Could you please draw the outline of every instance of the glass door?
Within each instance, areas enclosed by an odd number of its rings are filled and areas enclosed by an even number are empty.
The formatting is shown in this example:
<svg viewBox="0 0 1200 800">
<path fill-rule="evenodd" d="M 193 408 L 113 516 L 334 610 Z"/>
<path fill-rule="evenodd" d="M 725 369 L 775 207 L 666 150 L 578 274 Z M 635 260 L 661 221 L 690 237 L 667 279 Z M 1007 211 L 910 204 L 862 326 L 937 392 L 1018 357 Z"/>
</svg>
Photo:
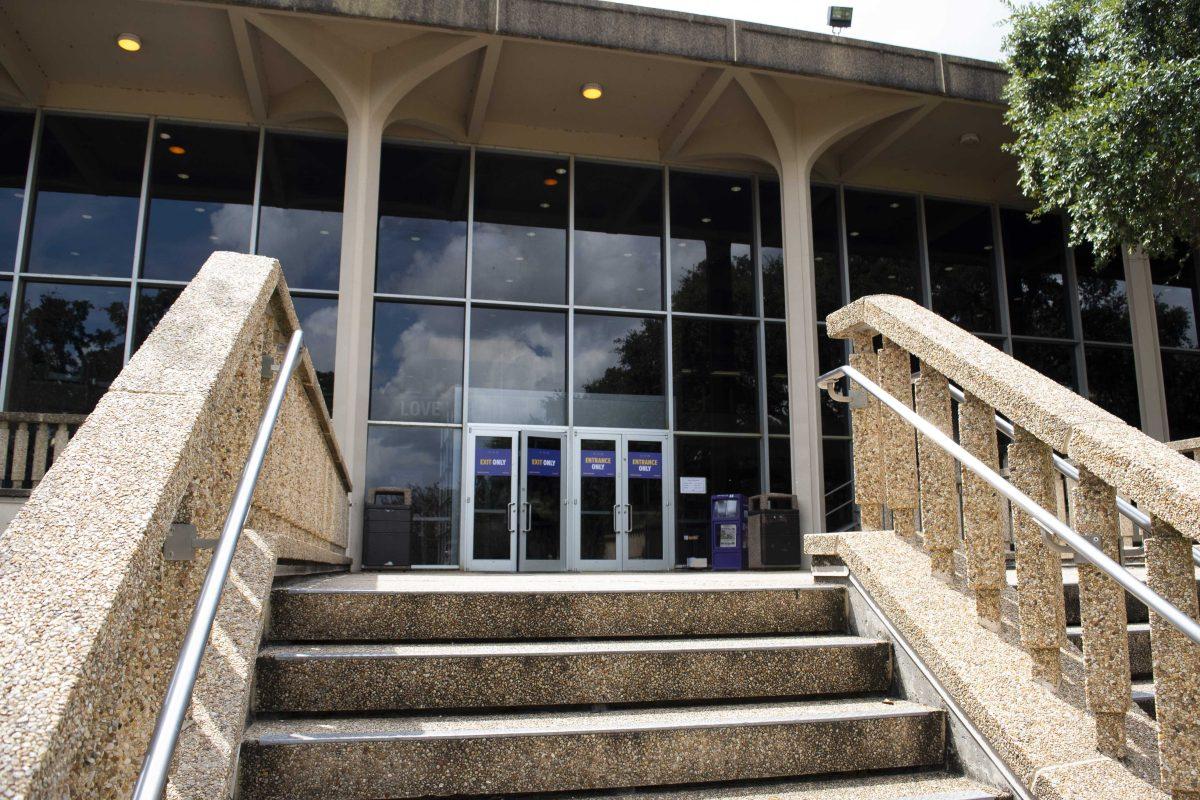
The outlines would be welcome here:
<svg viewBox="0 0 1200 800">
<path fill-rule="evenodd" d="M 565 479 L 564 468 L 567 445 L 565 433 L 524 431 L 521 435 L 521 459 L 518 520 L 519 536 L 520 570 L 561 570 L 565 564 L 563 528 L 569 516 L 569 483 Z"/>
<path fill-rule="evenodd" d="M 470 467 L 471 482 L 464 493 L 465 542 L 468 568 L 478 570 L 515 571 L 516 563 L 519 497 L 517 475 L 514 470 L 519 442 L 518 430 L 469 426 L 465 449 L 466 462 Z"/>
<path fill-rule="evenodd" d="M 624 504 L 626 533 L 622 568 L 628 570 L 667 569 L 665 541 L 668 524 L 668 492 L 666 456 L 666 436 L 625 435 L 623 439 L 626 471 Z"/>
<path fill-rule="evenodd" d="M 574 437 L 575 495 L 577 501 L 575 566 L 581 571 L 620 569 L 620 534 L 624 531 L 622 496 L 620 489 L 620 435 L 592 435 L 577 432 Z"/>
</svg>

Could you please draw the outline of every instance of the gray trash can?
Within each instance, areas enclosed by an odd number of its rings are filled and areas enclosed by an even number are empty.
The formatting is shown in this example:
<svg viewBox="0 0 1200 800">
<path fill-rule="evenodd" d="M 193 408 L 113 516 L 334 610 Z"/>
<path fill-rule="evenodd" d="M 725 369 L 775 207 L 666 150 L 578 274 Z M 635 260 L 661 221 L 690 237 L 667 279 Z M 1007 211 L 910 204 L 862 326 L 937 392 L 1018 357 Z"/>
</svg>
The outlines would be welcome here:
<svg viewBox="0 0 1200 800">
<path fill-rule="evenodd" d="M 406 488 L 380 487 L 370 492 L 364 512 L 362 565 L 367 568 L 410 568 L 412 561 L 412 519 L 411 490 Z"/>
<path fill-rule="evenodd" d="M 751 497 L 749 501 L 749 517 L 747 535 L 749 568 L 754 569 L 800 567 L 802 563 L 802 538 L 800 533 L 798 500 L 795 495 L 769 493 Z"/>
</svg>

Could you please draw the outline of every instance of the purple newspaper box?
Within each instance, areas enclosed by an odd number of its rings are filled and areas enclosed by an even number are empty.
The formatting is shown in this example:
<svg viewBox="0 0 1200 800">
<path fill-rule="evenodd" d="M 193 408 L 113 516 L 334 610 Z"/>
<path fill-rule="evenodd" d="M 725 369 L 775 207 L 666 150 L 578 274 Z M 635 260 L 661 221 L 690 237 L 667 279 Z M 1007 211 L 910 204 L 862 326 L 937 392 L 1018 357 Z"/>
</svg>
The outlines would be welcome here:
<svg viewBox="0 0 1200 800">
<path fill-rule="evenodd" d="M 716 570 L 741 570 L 746 568 L 746 537 L 748 514 L 747 497 L 741 494 L 724 494 L 710 496 L 711 516 L 711 569 Z"/>
</svg>

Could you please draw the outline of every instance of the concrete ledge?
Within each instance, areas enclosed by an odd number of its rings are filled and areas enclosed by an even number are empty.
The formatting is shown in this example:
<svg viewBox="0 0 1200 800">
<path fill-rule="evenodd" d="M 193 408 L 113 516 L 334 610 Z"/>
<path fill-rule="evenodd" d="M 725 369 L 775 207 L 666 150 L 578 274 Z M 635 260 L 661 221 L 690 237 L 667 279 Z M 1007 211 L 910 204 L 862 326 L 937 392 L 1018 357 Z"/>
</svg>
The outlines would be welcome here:
<svg viewBox="0 0 1200 800">
<path fill-rule="evenodd" d="M 892 623 L 898 629 L 1004 761 L 1040 800 L 1065 800 L 1069 798 L 1122 798 L 1126 800 L 1166 800 L 1167 794 L 1135 777 L 1125 766 L 1100 754 L 1095 748 L 1094 723 L 1089 716 L 1031 677 L 1032 663 L 1023 650 L 977 624 L 972 599 L 930 576 L 929 557 L 887 531 L 825 535 L 818 544 L 827 551 L 831 545 Z"/>
</svg>

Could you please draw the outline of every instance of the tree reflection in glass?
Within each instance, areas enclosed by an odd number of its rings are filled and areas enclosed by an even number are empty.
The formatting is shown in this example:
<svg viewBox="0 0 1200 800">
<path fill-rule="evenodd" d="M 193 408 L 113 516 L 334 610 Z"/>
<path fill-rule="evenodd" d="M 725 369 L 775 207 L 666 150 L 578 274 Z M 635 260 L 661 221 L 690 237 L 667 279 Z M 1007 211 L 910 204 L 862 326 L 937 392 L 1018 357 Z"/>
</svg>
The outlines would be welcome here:
<svg viewBox="0 0 1200 800">
<path fill-rule="evenodd" d="M 916 202 L 909 196 L 847 190 L 845 194 L 845 210 L 848 235 L 848 262 L 851 299 L 878 293 L 896 294 L 920 302 L 920 281 L 918 273 L 918 244 Z"/>
<path fill-rule="evenodd" d="M 760 252 L 764 315 L 768 317 L 783 318 L 785 314 L 785 289 L 780 186 L 777 181 L 759 180 Z M 815 229 L 818 223 L 818 213 L 814 207 L 814 239 L 820 238 Z M 817 195 L 817 187 L 813 188 L 814 202 Z M 818 272 L 818 288 L 822 278 Z"/>
<path fill-rule="evenodd" d="M 143 287 L 139 289 L 136 306 L 136 313 L 134 329 L 134 353 L 138 350 L 172 305 L 182 292 L 182 287 Z"/>
<path fill-rule="evenodd" d="M 575 266 L 575 302 L 579 305 L 658 310 L 662 308 L 662 171 L 657 169 L 577 162 L 575 168 L 575 232 L 574 236 Z"/>
<path fill-rule="evenodd" d="M 0 271 L 9 271 L 14 269 L 17 242 L 25 191 L 26 177 L 31 145 L 34 114 L 27 112 L 0 111 Z"/>
<path fill-rule="evenodd" d="M 933 310 L 966 330 L 998 332 L 996 301 L 997 276 L 990 206 L 925 199 L 925 220 Z"/>
<path fill-rule="evenodd" d="M 677 430 L 735 432 L 759 430 L 757 364 L 757 333 L 755 323 L 732 322 L 676 317 L 673 321 L 673 337 L 674 398 Z"/>
<path fill-rule="evenodd" d="M 1197 326 L 1197 310 L 1200 305 L 1197 287 L 1197 266 L 1192 252 L 1182 242 L 1170 257 L 1151 259 L 1151 272 L 1153 281 L 1160 345 L 1164 347 L 1186 348 L 1193 349 L 1200 348 Z"/>
<path fill-rule="evenodd" d="M 1023 211 L 1004 208 L 1000 211 L 1012 334 L 1068 338 L 1072 336 L 1069 300 L 1064 276 L 1065 260 L 1062 220 L 1058 215 L 1047 215 L 1032 219 Z"/>
<path fill-rule="evenodd" d="M 17 329 L 16 351 L 12 368 L 10 406 L 15 411 L 88 414 L 120 371 L 123 362 L 128 294 L 126 287 L 29 282 L 24 284 Z"/>
<path fill-rule="evenodd" d="M 583 314 L 575 316 L 574 359 L 574 417 L 576 425 L 605 427 L 666 428 L 666 408 L 664 388 L 665 355 L 664 324 L 661 319 Z"/>
<path fill-rule="evenodd" d="M 1088 385 L 1088 399 L 1135 427 L 1140 427 L 1140 418 L 1138 390 L 1133 351 L 1132 347 L 1087 345 L 1085 349 L 1085 357 Z"/>
<path fill-rule="evenodd" d="M 1081 319 L 1084 339 L 1094 341 L 1131 342 L 1132 336 L 1123 264 L 1120 256 L 1104 259 L 1101 263 L 1097 263 L 1092 246 L 1086 243 L 1074 249 Z M 1089 362 L 1088 367 L 1089 376 L 1093 371 Z"/>
<path fill-rule="evenodd" d="M 753 198 L 751 194 L 752 184 L 749 179 L 672 171 L 670 181 L 672 307 L 676 311 L 750 316 L 756 314 L 754 275 L 752 258 Z"/>
</svg>

